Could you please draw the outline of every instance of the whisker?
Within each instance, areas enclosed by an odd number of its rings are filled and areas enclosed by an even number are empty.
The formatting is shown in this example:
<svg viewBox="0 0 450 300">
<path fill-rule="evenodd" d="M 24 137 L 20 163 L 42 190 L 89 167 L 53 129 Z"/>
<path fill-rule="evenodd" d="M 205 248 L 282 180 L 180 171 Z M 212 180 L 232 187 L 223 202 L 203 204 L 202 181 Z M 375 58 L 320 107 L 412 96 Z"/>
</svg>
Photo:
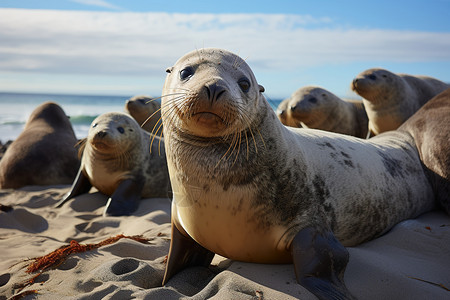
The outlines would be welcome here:
<svg viewBox="0 0 450 300">
<path fill-rule="evenodd" d="M 238 133 L 239 137 L 239 138 L 236 144 L 240 144 L 239 145 L 235 158 L 235 159 L 232 165 L 233 167 L 236 162 L 238 158 L 240 152 L 241 138 L 241 132 Z"/>
<path fill-rule="evenodd" d="M 149 116 L 141 125 L 141 127 L 144 127 L 152 117 L 160 111 L 161 111 L 161 107 L 158 109 Z"/>
</svg>

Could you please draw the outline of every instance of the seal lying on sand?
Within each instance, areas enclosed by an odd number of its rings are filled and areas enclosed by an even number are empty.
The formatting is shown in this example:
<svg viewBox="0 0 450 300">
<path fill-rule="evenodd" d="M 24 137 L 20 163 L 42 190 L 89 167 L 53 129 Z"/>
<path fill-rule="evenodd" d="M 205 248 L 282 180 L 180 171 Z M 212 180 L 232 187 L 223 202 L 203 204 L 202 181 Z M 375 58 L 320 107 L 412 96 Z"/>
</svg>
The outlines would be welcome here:
<svg viewBox="0 0 450 300">
<path fill-rule="evenodd" d="M 353 246 L 381 235 L 402 220 L 415 217 L 435 207 L 432 187 L 425 174 L 413 139 L 408 132 L 392 132 L 366 141 L 355 137 L 311 129 L 297 129 L 282 125 L 262 94 L 264 88 L 258 84 L 249 66 L 239 57 L 222 49 L 203 49 L 187 53 L 169 69 L 163 90 L 162 111 L 167 159 L 173 192 L 172 213 L 172 239 L 163 284 L 181 269 L 196 265 L 208 266 L 215 253 L 236 260 L 260 263 L 293 263 L 298 282 L 320 298 L 352 298 L 344 283 L 343 276 L 348 260 L 348 253 L 344 246 Z"/>
<path fill-rule="evenodd" d="M 371 135 L 376 135 L 383 132 L 396 129 L 411 116 L 430 99 L 441 92 L 450 87 L 450 85 L 431 77 L 423 76 L 415 76 L 404 74 L 396 74 L 383 69 L 376 68 L 369 69 L 359 74 L 353 81 L 351 87 L 356 93 L 362 97 L 369 120 L 369 130 Z"/>
<path fill-rule="evenodd" d="M 285 125 L 295 127 L 311 128 L 350 135 L 362 138 L 366 138 L 368 130 L 368 119 L 367 114 L 361 101 L 347 100 L 344 101 L 332 93 L 322 88 L 313 86 L 307 86 L 299 89 L 281 103 L 277 110 L 278 119 Z"/>
<path fill-rule="evenodd" d="M 68 184 L 72 182 L 75 177 L 80 164 L 75 146 L 77 142 L 71 123 L 63 110 L 58 104 L 51 102 L 45 102 L 34 109 L 26 123 L 23 131 L 13 143 L 9 146 L 0 162 L 0 188 L 19 188 L 28 185 L 41 185 Z"/>
<path fill-rule="evenodd" d="M 125 111 L 131 115 L 138 123 L 142 128 L 148 132 L 161 136 L 162 136 L 162 125 L 160 109 L 161 107 L 160 103 L 151 98 L 147 96 L 136 96 L 127 100 L 125 104 Z"/>
<path fill-rule="evenodd" d="M 113 112 L 100 115 L 92 123 L 87 138 L 82 142 L 80 150 L 82 157 L 80 169 L 71 189 L 57 205 L 58 208 L 68 200 L 80 194 L 88 192 L 92 186 L 110 197 L 103 215 L 128 215 L 135 211 L 141 198 L 167 197 L 170 190 L 170 186 L 163 142 L 159 137 L 151 136 L 138 125 L 136 121 L 126 114 Z"/>
</svg>

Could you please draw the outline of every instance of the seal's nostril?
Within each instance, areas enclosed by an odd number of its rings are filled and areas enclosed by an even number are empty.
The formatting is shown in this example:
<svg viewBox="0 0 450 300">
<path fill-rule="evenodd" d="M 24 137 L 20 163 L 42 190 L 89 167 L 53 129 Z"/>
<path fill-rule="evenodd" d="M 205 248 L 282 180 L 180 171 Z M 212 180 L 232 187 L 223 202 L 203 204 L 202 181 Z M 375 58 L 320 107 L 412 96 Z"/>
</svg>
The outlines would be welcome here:
<svg viewBox="0 0 450 300">
<path fill-rule="evenodd" d="M 207 85 L 205 86 L 208 98 L 211 102 L 213 102 L 217 101 L 220 96 L 226 92 L 225 88 L 219 85 L 216 84 L 218 83 L 212 83 L 214 84 Z"/>
<path fill-rule="evenodd" d="M 100 131 L 95 135 L 99 138 L 104 138 L 107 134 L 108 133 L 104 131 Z"/>
</svg>

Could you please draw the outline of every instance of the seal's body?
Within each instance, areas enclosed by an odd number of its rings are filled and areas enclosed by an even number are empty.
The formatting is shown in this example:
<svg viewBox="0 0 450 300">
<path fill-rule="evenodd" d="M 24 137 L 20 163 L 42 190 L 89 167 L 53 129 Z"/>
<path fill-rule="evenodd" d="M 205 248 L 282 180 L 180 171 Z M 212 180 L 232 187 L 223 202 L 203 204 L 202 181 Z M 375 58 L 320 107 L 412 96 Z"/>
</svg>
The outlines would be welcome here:
<svg viewBox="0 0 450 300">
<path fill-rule="evenodd" d="M 362 138 L 366 138 L 368 130 L 368 118 L 362 101 L 352 100 L 343 100 L 332 93 L 322 88 L 314 86 L 306 86 L 297 90 L 288 98 L 282 101 L 277 110 L 277 116 L 283 124 L 288 126 L 317 129 L 350 135 Z"/>
<path fill-rule="evenodd" d="M 298 282 L 321 298 L 352 298 L 343 282 L 343 273 L 348 260 L 348 253 L 342 245 L 352 246 L 380 235 L 402 220 L 413 217 L 434 208 L 433 190 L 424 173 L 413 138 L 406 132 L 392 132 L 368 141 L 349 136 L 309 129 L 288 128 L 281 124 L 262 94 L 264 88 L 258 84 L 249 66 L 238 56 L 221 49 L 203 49 L 186 54 L 170 69 L 163 89 L 162 116 L 164 126 L 167 158 L 174 198 L 172 205 L 172 238 L 164 283 L 177 271 L 187 266 L 209 264 L 214 252 L 236 260 L 265 263 L 280 263 L 293 262 Z"/>
<path fill-rule="evenodd" d="M 30 116 L 23 131 L 18 137 L 8 148 L 0 162 L 0 188 L 18 188 L 28 185 L 39 185 L 70 184 L 75 177 L 80 164 L 77 154 L 77 150 L 75 146 L 77 142 L 71 123 L 63 110 L 58 104 L 51 102 L 45 102 L 37 107 Z"/>
<path fill-rule="evenodd" d="M 352 89 L 363 98 L 364 105 L 369 119 L 369 131 L 372 136 L 387 131 L 396 129 L 419 109 L 428 101 L 436 95 L 450 87 L 450 85 L 432 77 L 424 76 L 416 76 L 405 74 L 396 74 L 384 69 L 375 68 L 369 69 L 359 74 L 352 82 Z"/>
<path fill-rule="evenodd" d="M 415 114 L 402 125 L 398 130 L 410 133 L 413 137 L 419 152 L 421 159 L 425 166 L 426 172 L 435 191 L 436 199 L 448 214 L 450 214 L 450 113 L 450 89 L 448 89 L 439 94 L 427 103 Z"/>
<path fill-rule="evenodd" d="M 81 146 L 82 158 L 81 166 L 77 177 L 69 193 L 56 205 L 60 207 L 63 203 L 77 195 L 88 192 L 92 185 L 106 195 L 111 196 L 105 210 L 105 215 L 129 215 L 137 208 L 139 198 L 167 197 L 170 187 L 167 167 L 163 142 L 159 137 L 151 136 L 139 126 L 135 120 L 123 113 L 106 113 L 97 117 L 92 123 L 87 138 Z"/>
</svg>

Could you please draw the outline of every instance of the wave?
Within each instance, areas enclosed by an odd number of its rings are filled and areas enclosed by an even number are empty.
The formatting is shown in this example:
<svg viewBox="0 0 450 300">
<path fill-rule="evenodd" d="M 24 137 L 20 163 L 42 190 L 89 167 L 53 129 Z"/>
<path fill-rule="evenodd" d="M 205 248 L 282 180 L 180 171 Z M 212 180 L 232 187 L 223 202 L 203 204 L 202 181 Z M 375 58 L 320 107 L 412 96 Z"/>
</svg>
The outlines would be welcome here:
<svg viewBox="0 0 450 300">
<path fill-rule="evenodd" d="M 91 116 L 93 115 L 78 115 L 74 116 L 70 116 L 70 122 L 74 125 L 90 125 L 92 122 L 97 116 L 98 115 Z"/>
<path fill-rule="evenodd" d="M 20 125 L 24 125 L 25 123 L 25 121 L 0 121 L 0 125 L 13 125 L 11 126 Z"/>
</svg>

